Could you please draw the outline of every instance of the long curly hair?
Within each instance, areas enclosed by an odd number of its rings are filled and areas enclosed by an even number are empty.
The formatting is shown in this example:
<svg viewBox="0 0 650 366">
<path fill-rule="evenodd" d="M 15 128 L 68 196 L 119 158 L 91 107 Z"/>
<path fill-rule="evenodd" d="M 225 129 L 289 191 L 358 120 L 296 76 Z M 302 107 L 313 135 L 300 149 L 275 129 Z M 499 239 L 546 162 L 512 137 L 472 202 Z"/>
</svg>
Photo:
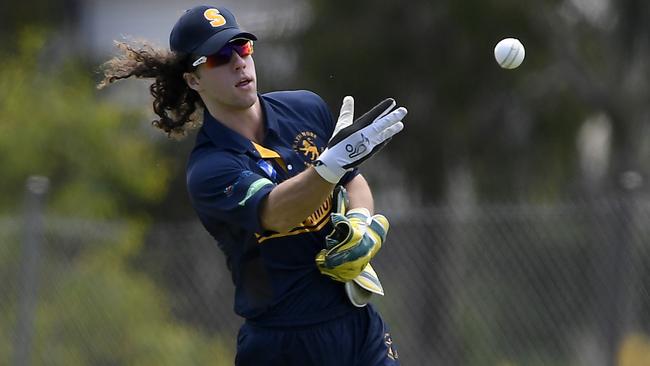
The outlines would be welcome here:
<svg viewBox="0 0 650 366">
<path fill-rule="evenodd" d="M 101 67 L 105 76 L 98 86 L 99 90 L 116 81 L 133 77 L 154 80 L 149 89 L 153 99 L 153 110 L 159 118 L 151 122 L 154 126 L 163 130 L 170 137 L 180 137 L 185 135 L 187 130 L 198 127 L 202 121 L 202 112 L 205 107 L 198 93 L 190 88 L 183 77 L 184 73 L 188 71 L 188 56 L 153 47 L 144 41 L 139 41 L 132 44 L 125 42 L 116 42 L 116 47 L 120 50 L 120 54 L 104 63 Z"/>
</svg>

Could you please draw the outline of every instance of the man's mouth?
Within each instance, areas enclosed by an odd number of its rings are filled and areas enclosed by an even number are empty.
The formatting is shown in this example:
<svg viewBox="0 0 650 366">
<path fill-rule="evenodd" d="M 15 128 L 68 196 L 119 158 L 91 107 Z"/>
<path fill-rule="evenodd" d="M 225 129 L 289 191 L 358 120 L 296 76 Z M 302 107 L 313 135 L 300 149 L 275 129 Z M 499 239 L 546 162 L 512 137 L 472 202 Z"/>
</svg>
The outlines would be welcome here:
<svg viewBox="0 0 650 366">
<path fill-rule="evenodd" d="M 244 77 L 246 78 L 243 78 L 234 86 L 238 87 L 242 87 L 246 86 L 252 82 L 253 81 L 252 78 Z"/>
</svg>

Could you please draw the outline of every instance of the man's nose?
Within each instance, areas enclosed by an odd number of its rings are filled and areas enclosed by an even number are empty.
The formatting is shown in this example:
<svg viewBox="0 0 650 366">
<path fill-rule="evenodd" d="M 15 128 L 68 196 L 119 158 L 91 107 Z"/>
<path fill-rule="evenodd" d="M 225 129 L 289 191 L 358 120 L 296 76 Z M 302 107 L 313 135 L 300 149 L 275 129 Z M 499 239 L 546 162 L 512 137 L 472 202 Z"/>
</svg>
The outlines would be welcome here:
<svg viewBox="0 0 650 366">
<path fill-rule="evenodd" d="M 241 68 L 245 68 L 246 67 L 246 63 L 244 59 L 236 52 L 233 51 L 233 56 L 232 54 L 231 62 L 233 65 L 233 67 L 237 70 Z"/>
</svg>

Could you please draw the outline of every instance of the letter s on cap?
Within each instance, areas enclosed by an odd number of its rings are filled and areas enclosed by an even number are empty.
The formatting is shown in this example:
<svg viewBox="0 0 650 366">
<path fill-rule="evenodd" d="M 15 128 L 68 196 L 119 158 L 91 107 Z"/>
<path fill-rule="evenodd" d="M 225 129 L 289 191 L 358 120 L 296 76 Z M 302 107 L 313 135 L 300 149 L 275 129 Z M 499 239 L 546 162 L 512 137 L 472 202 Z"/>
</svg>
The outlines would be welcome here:
<svg viewBox="0 0 650 366">
<path fill-rule="evenodd" d="M 214 27 L 218 27 L 223 25 L 226 24 L 226 20 L 220 13 L 218 9 L 214 8 L 210 8 L 210 9 L 205 10 L 204 15 L 205 18 L 210 21 L 211 26 Z"/>
</svg>

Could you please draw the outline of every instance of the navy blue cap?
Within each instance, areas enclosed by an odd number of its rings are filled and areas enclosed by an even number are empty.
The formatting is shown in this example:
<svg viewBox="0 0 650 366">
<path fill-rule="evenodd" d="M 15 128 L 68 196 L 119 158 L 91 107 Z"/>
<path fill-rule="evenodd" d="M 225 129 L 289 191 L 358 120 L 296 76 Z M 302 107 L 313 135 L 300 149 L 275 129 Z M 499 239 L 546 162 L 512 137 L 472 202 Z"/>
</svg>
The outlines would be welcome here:
<svg viewBox="0 0 650 366">
<path fill-rule="evenodd" d="M 198 56 L 208 56 L 217 52 L 232 39 L 237 38 L 243 38 L 257 41 L 257 37 L 251 33 L 245 32 L 240 29 L 234 16 L 228 9 L 220 7 L 214 7 L 203 5 L 188 9 L 178 20 L 171 31 L 170 38 L 170 47 L 172 51 L 179 53 L 192 54 Z"/>
</svg>

